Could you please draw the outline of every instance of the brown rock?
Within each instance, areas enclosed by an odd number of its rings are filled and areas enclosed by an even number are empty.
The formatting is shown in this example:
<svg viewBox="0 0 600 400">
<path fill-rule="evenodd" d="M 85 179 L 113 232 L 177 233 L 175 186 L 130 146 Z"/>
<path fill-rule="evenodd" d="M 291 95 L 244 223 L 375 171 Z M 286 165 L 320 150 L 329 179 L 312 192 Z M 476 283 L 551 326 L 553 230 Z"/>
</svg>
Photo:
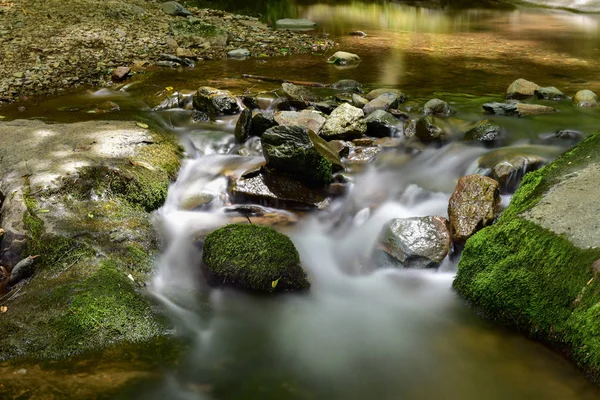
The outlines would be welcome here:
<svg viewBox="0 0 600 400">
<path fill-rule="evenodd" d="M 458 183 L 450 199 L 448 209 L 450 232 L 454 242 L 460 244 L 464 244 L 469 237 L 482 228 L 491 224 L 494 220 L 499 210 L 500 199 L 498 182 L 491 178 L 479 175 L 469 175 L 461 178 Z"/>
<path fill-rule="evenodd" d="M 124 81 L 123 80 L 127 77 L 131 70 L 129 67 L 121 66 L 116 68 L 115 68 L 112 73 L 112 80 L 116 82 Z"/>
</svg>

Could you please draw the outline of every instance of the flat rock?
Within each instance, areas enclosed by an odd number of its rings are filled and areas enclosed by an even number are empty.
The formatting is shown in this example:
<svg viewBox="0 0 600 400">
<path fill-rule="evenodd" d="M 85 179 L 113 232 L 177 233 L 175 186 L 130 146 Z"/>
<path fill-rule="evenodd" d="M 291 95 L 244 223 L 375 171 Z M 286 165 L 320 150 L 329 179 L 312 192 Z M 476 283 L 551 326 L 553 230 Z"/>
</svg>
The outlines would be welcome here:
<svg viewBox="0 0 600 400">
<path fill-rule="evenodd" d="M 282 29 L 297 29 L 302 30 L 313 29 L 316 27 L 316 23 L 307 19 L 291 19 L 288 18 L 284 19 L 280 19 L 275 22 L 275 27 Z"/>
<path fill-rule="evenodd" d="M 345 66 L 346 65 L 354 65 L 359 64 L 362 60 L 358 55 L 351 53 L 342 51 L 338 51 L 331 56 L 327 61 L 328 63 Z"/>
<path fill-rule="evenodd" d="M 274 114 L 274 119 L 277 124 L 287 126 L 297 125 L 311 130 L 316 133 L 318 133 L 326 121 L 326 116 L 321 112 L 314 110 L 303 110 L 299 112 L 295 111 L 279 111 Z"/>
</svg>

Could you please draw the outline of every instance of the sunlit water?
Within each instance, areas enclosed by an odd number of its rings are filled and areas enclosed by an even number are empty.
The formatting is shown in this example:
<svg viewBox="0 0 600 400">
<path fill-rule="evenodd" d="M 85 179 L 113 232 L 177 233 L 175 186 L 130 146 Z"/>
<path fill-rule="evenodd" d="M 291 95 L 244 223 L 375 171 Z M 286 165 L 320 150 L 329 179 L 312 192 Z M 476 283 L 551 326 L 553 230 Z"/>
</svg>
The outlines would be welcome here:
<svg viewBox="0 0 600 400">
<path fill-rule="evenodd" d="M 6 108 L 2 113 L 10 118 L 25 117 L 67 122 L 98 118 L 152 119 L 179 134 L 189 156 L 163 207 L 154 215 L 155 225 L 166 244 L 149 291 L 169 316 L 187 350 L 177 366 L 128 387 L 116 398 L 125 399 L 465 399 L 597 399 L 600 393 L 564 359 L 540 345 L 482 321 L 450 290 L 458 259 L 446 260 L 439 270 L 372 269 L 371 250 L 383 225 L 392 218 L 446 214 L 448 199 L 459 177 L 473 170 L 473 162 L 490 149 L 457 142 L 427 150 L 409 160 L 405 154 L 388 151 L 356 177 L 349 194 L 321 213 L 297 216 L 284 210 L 270 210 L 300 222 L 279 228 L 293 239 L 313 283 L 309 294 L 257 297 L 231 290 L 208 289 L 200 273 L 201 239 L 205 234 L 233 220 L 227 190 L 229 180 L 262 161 L 262 157 L 237 157 L 232 137 L 234 118 L 210 124 L 190 124 L 188 110 L 153 111 L 154 107 L 174 92 L 188 92 L 205 83 L 239 93 L 275 89 L 278 85 L 241 79 L 242 73 L 328 83 L 343 79 L 358 79 L 368 88 L 385 86 L 402 88 L 413 101 L 421 102 L 435 96 L 448 101 L 457 111 L 455 117 L 465 121 L 481 120 L 481 103 L 502 99 L 502 94 L 512 80 L 521 77 L 559 88 L 569 95 L 582 88 L 598 89 L 598 17 L 543 10 L 431 10 L 384 2 L 300 5 L 267 1 L 268 19 L 290 16 L 311 18 L 320 24 L 319 35 L 327 34 L 341 44 L 338 48 L 358 53 L 364 60 L 356 69 L 340 69 L 324 62 L 327 54 L 200 63 L 196 69 L 154 70 L 144 78 L 114 90 L 101 90 L 25 104 L 26 109 Z M 597 129 L 597 110 L 574 109 L 568 102 L 549 103 L 561 111 L 557 114 L 525 118 L 491 117 L 507 131 L 506 145 L 569 145 L 544 140 L 558 129 L 576 129 L 587 135 Z M 204 192 L 216 197 L 207 207 L 191 211 L 183 208 L 187 196 Z M 120 104 L 120 113 L 89 113 L 107 99 Z M 347 31 L 365 30 L 368 38 L 348 37 Z"/>
</svg>

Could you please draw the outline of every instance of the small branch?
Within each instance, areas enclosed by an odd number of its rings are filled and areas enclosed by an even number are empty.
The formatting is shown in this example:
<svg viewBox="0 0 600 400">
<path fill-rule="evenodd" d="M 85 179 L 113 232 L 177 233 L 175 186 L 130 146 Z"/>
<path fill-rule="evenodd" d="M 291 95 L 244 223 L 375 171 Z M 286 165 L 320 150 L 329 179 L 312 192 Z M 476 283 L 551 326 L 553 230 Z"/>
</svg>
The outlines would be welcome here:
<svg viewBox="0 0 600 400">
<path fill-rule="evenodd" d="M 291 83 L 295 85 L 303 86 L 316 87 L 327 87 L 330 85 L 318 82 L 314 82 L 298 81 L 275 78 L 265 76 L 248 74 L 242 74 L 242 77 L 246 79 L 251 79 L 260 80 L 268 82 L 283 83 Z"/>
</svg>

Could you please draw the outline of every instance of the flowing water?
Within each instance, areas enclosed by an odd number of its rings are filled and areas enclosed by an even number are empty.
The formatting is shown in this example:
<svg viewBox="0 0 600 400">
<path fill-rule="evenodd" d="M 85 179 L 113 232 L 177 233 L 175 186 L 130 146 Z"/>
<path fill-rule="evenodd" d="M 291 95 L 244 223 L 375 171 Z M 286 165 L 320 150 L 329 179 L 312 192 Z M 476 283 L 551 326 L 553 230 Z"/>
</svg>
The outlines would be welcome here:
<svg viewBox="0 0 600 400">
<path fill-rule="evenodd" d="M 339 48 L 360 54 L 364 61 L 355 69 L 340 69 L 325 63 L 326 54 L 205 63 L 193 70 L 154 70 L 149 77 L 115 91 L 107 90 L 71 95 L 5 110 L 5 115 L 67 122 L 93 118 L 151 118 L 179 134 L 189 155 L 163 206 L 155 215 L 155 226 L 166 242 L 150 291 L 169 315 L 186 350 L 176 367 L 126 387 L 116 399 L 461 399 L 598 399 L 600 392 L 560 356 L 514 332 L 509 332 L 480 320 L 450 288 L 458 260 L 449 258 L 438 270 L 373 269 L 368 259 L 382 226 L 392 218 L 446 214 L 449 196 L 458 178 L 472 170 L 474 161 L 491 149 L 456 142 L 409 157 L 405 153 L 385 152 L 378 161 L 356 174 L 350 193 L 319 214 L 297 215 L 284 210 L 267 210 L 280 221 L 299 221 L 277 226 L 294 240 L 313 285 L 308 294 L 262 298 L 231 290 L 208 289 L 198 271 L 201 249 L 196 242 L 199 237 L 235 219 L 227 193 L 228 181 L 260 162 L 262 157 L 238 157 L 232 136 L 235 118 L 204 125 L 189 124 L 189 112 L 178 108 L 154 112 L 152 108 L 169 95 L 166 85 L 184 93 L 205 84 L 244 93 L 275 89 L 278 85 L 241 79 L 243 73 L 331 83 L 341 79 L 357 79 L 368 87 L 400 87 L 416 102 L 438 96 L 450 102 L 462 121 L 482 120 L 481 103 L 500 99 L 509 83 L 522 76 L 545 86 L 556 86 L 569 95 L 584 87 L 599 91 L 598 16 L 537 9 L 483 10 L 426 9 L 386 2 L 317 3 L 308 5 L 274 1 L 263 4 L 266 19 L 289 16 L 310 18 L 320 24 L 318 35 L 327 35 L 340 43 Z M 554 115 L 523 118 L 492 118 L 508 132 L 507 146 L 536 145 L 549 158 L 570 144 L 546 140 L 557 129 L 577 129 L 585 135 L 596 130 L 597 110 L 582 110 L 565 103 L 551 103 L 561 111 Z M 200 193 L 215 196 L 208 206 L 189 212 L 184 205 L 188 197 Z M 108 99 L 118 102 L 122 111 L 116 114 L 88 114 L 96 105 Z M 366 30 L 367 38 L 348 37 L 347 31 Z"/>
</svg>

